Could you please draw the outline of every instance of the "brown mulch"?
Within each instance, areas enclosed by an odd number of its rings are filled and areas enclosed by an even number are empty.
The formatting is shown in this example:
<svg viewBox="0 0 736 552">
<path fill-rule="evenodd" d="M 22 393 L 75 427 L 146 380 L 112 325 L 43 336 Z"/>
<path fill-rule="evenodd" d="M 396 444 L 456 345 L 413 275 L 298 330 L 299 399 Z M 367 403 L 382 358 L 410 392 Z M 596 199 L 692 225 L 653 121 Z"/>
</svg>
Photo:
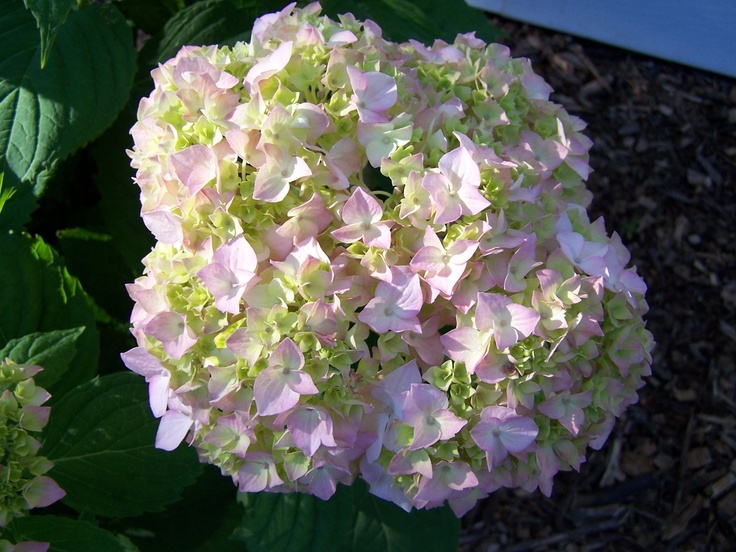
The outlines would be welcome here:
<svg viewBox="0 0 736 552">
<path fill-rule="evenodd" d="M 581 551 L 703 551 L 734 550 L 736 537 L 736 80 L 498 18 L 491 20 L 504 31 L 513 55 L 531 58 L 534 67 L 556 90 L 551 98 L 588 122 L 587 134 L 594 140 L 589 186 L 595 196 L 590 217 L 604 216 L 609 232 L 617 230 L 632 253 L 632 260 L 649 285 L 647 326 L 657 340 L 652 375 L 640 393 L 640 401 L 621 418 L 604 449 L 590 452 L 580 473 L 558 474 L 552 497 L 505 489 L 497 492 L 465 516 L 461 548 L 462 552 Z"/>
</svg>

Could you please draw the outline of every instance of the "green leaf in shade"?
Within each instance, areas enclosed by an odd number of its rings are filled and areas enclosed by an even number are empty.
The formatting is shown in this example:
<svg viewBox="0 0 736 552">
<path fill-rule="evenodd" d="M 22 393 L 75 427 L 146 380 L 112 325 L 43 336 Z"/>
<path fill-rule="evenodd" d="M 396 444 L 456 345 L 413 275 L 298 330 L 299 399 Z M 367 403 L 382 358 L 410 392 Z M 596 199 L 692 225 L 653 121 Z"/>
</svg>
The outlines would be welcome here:
<svg viewBox="0 0 736 552">
<path fill-rule="evenodd" d="M 202 45 L 219 44 L 220 46 L 231 45 L 240 40 L 248 40 L 254 20 L 261 15 L 282 9 L 284 5 L 284 0 L 204 0 L 178 12 L 165 26 L 162 39 L 154 56 L 155 61 L 164 61 L 174 56 L 183 45 Z"/>
<path fill-rule="evenodd" d="M 69 275 L 60 256 L 41 239 L 22 234 L 0 233 L 0 312 L 4 313 L 0 319 L 0 346 L 5 347 L 7 342 L 33 333 L 86 327 L 85 331 L 76 339 L 76 352 L 64 377 L 45 388 L 53 395 L 52 404 L 68 390 L 92 378 L 96 372 L 100 347 L 93 306 L 77 279 Z M 41 371 L 38 381 L 44 381 L 47 376 Z"/>
<path fill-rule="evenodd" d="M 147 386 L 140 377 L 130 372 L 124 372 L 97 378 L 69 392 L 54 405 L 50 421 L 45 431 L 45 441 L 40 453 L 56 464 L 48 474 L 67 492 L 63 502 L 83 513 L 114 517 L 134 516 L 147 512 L 161 511 L 165 506 L 179 500 L 182 489 L 193 483 L 203 470 L 193 448 L 181 447 L 171 453 L 155 449 L 153 445 L 159 421 L 152 416 L 149 408 Z"/>
<path fill-rule="evenodd" d="M 0 350 L 0 359 L 9 358 L 18 364 L 29 364 L 41 366 L 45 369 L 33 378 L 40 387 L 47 388 L 53 385 L 68 371 L 70 364 L 76 353 L 76 341 L 84 331 L 84 327 L 69 329 L 35 333 L 11 340 Z"/>
<path fill-rule="evenodd" d="M 50 543 L 49 552 L 125 552 L 126 548 L 120 540 L 114 534 L 93 525 L 89 522 L 53 516 L 44 516 L 34 515 L 14 520 L 8 529 L 13 535 L 16 542 L 36 541 Z"/>
<path fill-rule="evenodd" d="M 352 549 L 346 546 L 353 519 L 352 488 L 340 485 L 336 493 L 328 502 L 310 495 L 299 493 L 282 494 L 262 493 L 241 493 L 239 499 L 245 507 L 245 513 L 241 527 L 236 531 L 235 536 L 246 543 L 249 551 L 256 552 L 304 552 L 308 551 L 333 552 Z"/>
<path fill-rule="evenodd" d="M 359 20 L 370 19 L 374 21 L 382 28 L 385 38 L 397 42 L 404 42 L 411 38 L 427 44 L 432 44 L 435 39 L 442 39 L 451 43 L 458 33 L 476 32 L 476 36 L 489 42 L 496 39 L 501 33 L 490 24 L 482 11 L 469 6 L 462 0 L 425 0 L 418 2 L 407 0 L 373 0 L 369 2 L 364 0 L 322 0 L 323 13 L 334 18 L 339 14 L 350 12 Z"/>
<path fill-rule="evenodd" d="M 24 0 L 25 7 L 29 9 L 35 18 L 40 32 L 41 48 L 41 67 L 43 68 L 45 64 L 59 28 L 65 21 L 72 7 L 75 3 L 75 0 Z"/>
<path fill-rule="evenodd" d="M 120 320 L 128 320 L 132 303 L 125 289 L 125 284 L 131 282 L 138 274 L 127 267 L 118 250 L 111 235 L 80 228 L 74 228 L 58 231 L 59 248 L 65 259 L 69 271 L 79 278 L 86 292 L 94 299 L 95 303 L 101 307 L 110 315 Z"/>
<path fill-rule="evenodd" d="M 419 550 L 426 552 L 455 552 L 458 548 L 460 532 L 460 521 L 447 506 L 428 510 L 413 510 L 408 513 L 394 504 L 379 498 L 369 493 L 367 484 L 359 479 L 353 486 L 353 499 L 355 514 L 351 543 L 345 548 L 359 552 L 413 552 Z"/>
<path fill-rule="evenodd" d="M 448 508 L 407 512 L 393 504 L 371 495 L 365 482 L 358 480 L 350 487 L 339 485 L 336 494 L 327 502 L 306 494 L 271 494 L 267 493 L 241 494 L 240 499 L 246 509 L 241 526 L 234 534 L 253 552 L 296 552 L 317 551 L 324 552 L 349 550 L 353 552 L 453 552 L 457 550 L 461 523 Z"/>
<path fill-rule="evenodd" d="M 236 501 L 237 489 L 230 477 L 223 477 L 219 469 L 212 465 L 204 465 L 203 473 L 194 484 L 183 490 L 181 500 L 168 506 L 164 512 L 125 519 L 125 532 L 142 552 L 159 552 L 163 550 L 184 550 L 192 552 L 237 552 L 244 549 L 243 543 L 229 539 L 243 517 L 243 506 Z M 187 531 L 182 531 L 182 527 L 186 527 Z M 117 526 L 113 520 L 112 527 Z"/>
<path fill-rule="evenodd" d="M 90 147 L 97 169 L 93 179 L 101 198 L 99 207 L 107 232 L 112 238 L 112 244 L 126 268 L 122 276 L 129 278 L 128 282 L 139 276 L 143 268 L 141 260 L 151 249 L 155 243 L 153 236 L 143 223 L 140 214 L 140 189 L 132 180 L 135 173 L 130 166 L 130 159 L 124 152 L 132 147 L 132 140 L 128 132 L 136 119 L 134 106 L 128 106 L 112 126 L 97 140 Z M 124 308 L 129 313 L 133 303 L 127 296 L 119 308 Z"/>
<path fill-rule="evenodd" d="M 45 66 L 41 69 L 41 48 L 34 16 L 18 0 L 0 0 L 0 158 L 5 157 L 5 186 L 18 191 L 8 204 L 13 205 L 12 226 L 2 217 L 3 226 L 18 228 L 18 222 L 25 222 L 60 160 L 86 144 L 110 125 L 128 98 L 136 68 L 136 57 L 131 31 L 124 17 L 113 4 L 92 5 L 85 9 L 72 11 L 58 31 L 55 42 L 48 55 Z"/>
<path fill-rule="evenodd" d="M 119 6 L 121 10 L 136 26 L 141 28 L 145 32 L 152 35 L 160 31 L 171 16 L 180 10 L 185 8 L 185 4 L 184 0 L 121 0 Z"/>
</svg>

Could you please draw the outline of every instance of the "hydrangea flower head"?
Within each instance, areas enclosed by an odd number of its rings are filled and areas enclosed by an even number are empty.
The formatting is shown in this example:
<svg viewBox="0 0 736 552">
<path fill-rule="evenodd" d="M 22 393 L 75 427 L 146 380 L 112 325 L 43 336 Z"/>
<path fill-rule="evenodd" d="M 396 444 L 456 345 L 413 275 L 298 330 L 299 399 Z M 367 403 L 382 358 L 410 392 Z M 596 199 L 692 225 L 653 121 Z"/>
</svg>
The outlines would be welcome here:
<svg viewBox="0 0 736 552">
<path fill-rule="evenodd" d="M 131 155 L 141 193 L 142 217 L 159 242 L 144 260 L 145 273 L 128 288 L 135 305 L 131 321 L 138 346 L 122 356 L 128 367 L 148 380 L 152 413 L 161 420 L 156 446 L 169 450 L 184 441 L 196 448 L 202 461 L 215 464 L 245 492 L 306 492 L 327 499 L 337 487 L 362 476 L 375 494 L 408 509 L 436 507 L 448 502 L 459 516 L 500 486 L 551 491 L 553 475 L 560 470 L 578 469 L 588 447 L 599 448 L 650 372 L 652 339 L 644 324 L 646 288 L 617 235 L 607 236 L 602 221 L 588 221 L 588 140 L 581 132 L 585 124 L 548 100 L 550 89 L 524 59 L 514 59 L 503 45 L 487 44 L 470 33 L 429 45 L 387 42 L 376 24 L 346 15 L 335 21 L 321 15 L 318 3 L 297 10 L 293 4 L 257 20 L 250 42 L 228 47 L 186 47 L 153 72 L 155 88 L 140 104 Z"/>
<path fill-rule="evenodd" d="M 47 424 L 51 408 L 43 405 L 50 397 L 49 393 L 35 385 L 33 376 L 43 369 L 39 366 L 18 364 L 6 358 L 0 365 L 0 528 L 4 527 L 14 518 L 24 516 L 29 509 L 48 506 L 64 497 L 66 493 L 46 474 L 53 466 L 52 462 L 36 454 L 42 445 L 32 434 L 40 432 Z"/>
</svg>

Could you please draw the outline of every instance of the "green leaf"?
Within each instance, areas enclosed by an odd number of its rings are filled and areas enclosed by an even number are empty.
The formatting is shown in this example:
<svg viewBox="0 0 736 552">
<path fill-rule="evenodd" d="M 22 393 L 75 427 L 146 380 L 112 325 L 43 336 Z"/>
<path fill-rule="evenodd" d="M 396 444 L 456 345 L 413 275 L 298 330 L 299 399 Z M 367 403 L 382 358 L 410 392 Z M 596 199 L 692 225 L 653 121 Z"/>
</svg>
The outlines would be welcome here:
<svg viewBox="0 0 736 552">
<path fill-rule="evenodd" d="M 125 552 L 126 549 L 114 534 L 94 526 L 89 522 L 53 516 L 39 516 L 35 515 L 14 520 L 9 528 L 10 532 L 14 535 L 16 542 L 34 541 L 50 543 L 49 552 Z"/>
<path fill-rule="evenodd" d="M 202 470 L 194 450 L 183 446 L 172 452 L 157 450 L 153 445 L 159 421 L 152 416 L 148 402 L 147 386 L 140 377 L 130 372 L 124 372 L 97 378 L 71 391 L 54 405 L 41 453 L 56 464 L 48 474 L 68 493 L 63 500 L 68 505 L 82 512 L 111 517 L 124 517 L 162 510 L 166 505 L 179 500 L 182 489 L 194 482 Z"/>
<path fill-rule="evenodd" d="M 125 519 L 127 533 L 142 552 L 158 552 L 164 550 L 180 550 L 204 552 L 236 552 L 245 548 L 241 542 L 229 540 L 231 535 L 242 519 L 244 507 L 236 501 L 237 489 L 230 477 L 223 477 L 219 469 L 212 465 L 205 465 L 203 474 L 194 484 L 183 491 L 181 500 L 168 506 L 164 512 Z M 187 531 L 182 532 L 181 527 L 187 527 Z"/>
<path fill-rule="evenodd" d="M 93 377 L 96 372 L 99 353 L 99 336 L 95 323 L 94 309 L 91 302 L 82 289 L 78 280 L 70 276 L 58 254 L 40 239 L 21 234 L 0 233 L 0 311 L 3 315 L 0 319 L 0 343 L 5 348 L 7 342 L 34 333 L 85 327 L 86 329 L 76 340 L 77 352 L 69 363 L 70 368 L 60 380 L 45 388 L 54 395 L 53 402 L 67 390 Z M 46 375 L 42 372 L 38 379 L 46 384 Z"/>
<path fill-rule="evenodd" d="M 353 550 L 345 546 L 352 524 L 352 488 L 340 485 L 335 495 L 327 502 L 313 496 L 300 493 L 282 494 L 260 493 L 240 494 L 239 499 L 246 508 L 241 527 L 236 532 L 236 537 L 245 542 L 249 550 L 256 552 L 298 552 L 315 551 L 328 552 L 346 550 Z"/>
<path fill-rule="evenodd" d="M 41 366 L 45 369 L 34 378 L 37 384 L 46 389 L 54 384 L 68 371 L 70 364 L 76 353 L 76 341 L 84 331 L 84 327 L 72 329 L 33 333 L 20 338 L 10 340 L 4 348 L 0 349 L 0 359 L 9 358 L 18 364 L 31 364 Z"/>
<path fill-rule="evenodd" d="M 322 1 L 323 13 L 333 18 L 340 14 L 351 12 L 359 20 L 370 19 L 374 21 L 382 28 L 385 38 L 398 42 L 415 39 L 426 44 L 432 44 L 435 39 L 442 39 L 448 42 L 453 42 L 457 34 L 475 31 L 478 37 L 489 42 L 496 39 L 501 32 L 489 23 L 483 12 L 469 6 L 462 0 L 428 0 L 418 3 L 407 0 L 325 0 Z"/>
<path fill-rule="evenodd" d="M 298 552 L 317 551 L 324 552 L 348 550 L 355 552 L 412 552 L 418 550 L 429 552 L 455 552 L 458 546 L 460 522 L 448 508 L 407 512 L 393 504 L 371 495 L 365 482 L 358 480 L 350 487 L 339 485 L 336 493 L 329 501 L 323 501 L 310 495 L 296 493 L 290 494 L 241 494 L 240 499 L 246 510 L 241 526 L 236 532 L 236 537 L 245 542 L 252 552 Z"/>
<path fill-rule="evenodd" d="M 3 190 L 4 170 L 0 174 L 0 212 L 1 214 L 6 202 L 14 195 L 15 189 L 7 189 Z"/>
<path fill-rule="evenodd" d="M 259 15 L 282 9 L 284 5 L 283 0 L 204 0 L 178 12 L 165 26 L 162 39 L 154 56 L 156 61 L 164 61 L 174 56 L 183 45 L 208 45 L 212 44 L 231 45 L 240 40 L 248 40 L 253 23 Z"/>
<path fill-rule="evenodd" d="M 121 320 L 128 320 L 132 304 L 124 285 L 131 282 L 141 270 L 135 272 L 127 267 L 119 252 L 111 235 L 80 228 L 74 228 L 58 231 L 59 248 L 65 259 L 70 272 L 79 278 L 85 290 L 99 306 L 112 316 Z M 136 215 L 139 209 L 134 211 Z M 133 186 L 132 182 L 128 185 Z"/>
<path fill-rule="evenodd" d="M 460 521 L 447 506 L 429 510 L 413 510 L 408 513 L 394 504 L 379 498 L 369 493 L 367 484 L 360 479 L 354 485 L 354 507 L 356 512 L 352 535 L 352 542 L 346 548 L 358 552 L 413 552 L 419 550 L 426 552 L 455 552 L 458 548 L 460 532 Z"/>
<path fill-rule="evenodd" d="M 152 35 L 160 31 L 171 16 L 180 10 L 185 8 L 185 4 L 184 0 L 121 0 L 119 4 L 121 10 L 124 14 L 146 33 Z"/>
<path fill-rule="evenodd" d="M 5 186 L 18 190 L 11 202 L 13 206 L 13 223 L 24 222 L 34 207 L 34 199 L 39 196 L 61 160 L 100 134 L 114 119 L 127 100 L 136 67 L 132 33 L 125 19 L 115 6 L 95 4 L 86 9 L 70 12 L 65 23 L 59 29 L 43 70 L 40 63 L 42 53 L 34 17 L 19 1 L 0 0 L 0 117 L 0 157 L 5 157 Z"/>
<path fill-rule="evenodd" d="M 90 146 L 97 170 L 93 180 L 101 197 L 99 208 L 108 233 L 113 237 L 112 242 L 126 268 L 123 275 L 130 278 L 137 277 L 142 271 L 141 259 L 149 252 L 155 243 L 153 236 L 143 223 L 140 214 L 140 189 L 133 181 L 134 171 L 130 166 L 130 159 L 124 152 L 133 146 L 129 131 L 136 119 L 136 111 L 134 107 L 126 108 L 110 129 Z M 127 296 L 119 308 L 124 308 L 129 313 L 133 303 Z"/>
<path fill-rule="evenodd" d="M 41 46 L 41 67 L 44 67 L 59 28 L 63 24 L 76 1 L 74 0 L 24 0 L 25 7 L 29 9 L 35 18 L 40 32 Z"/>
</svg>

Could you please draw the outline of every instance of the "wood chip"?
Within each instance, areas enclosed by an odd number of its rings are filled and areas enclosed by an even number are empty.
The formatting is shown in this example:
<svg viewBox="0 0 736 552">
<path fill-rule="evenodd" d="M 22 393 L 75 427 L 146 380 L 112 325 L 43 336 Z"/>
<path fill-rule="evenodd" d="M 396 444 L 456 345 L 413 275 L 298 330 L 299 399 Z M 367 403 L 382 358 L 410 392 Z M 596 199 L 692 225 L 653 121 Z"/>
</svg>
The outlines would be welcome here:
<svg viewBox="0 0 736 552">
<path fill-rule="evenodd" d="M 692 470 L 697 470 L 711 463 L 712 461 L 712 456 L 709 448 L 704 447 L 693 448 L 688 454 L 687 461 L 688 468 Z"/>
<path fill-rule="evenodd" d="M 677 401 L 684 402 L 692 402 L 697 400 L 697 392 L 693 389 L 682 389 L 673 389 L 673 394 Z"/>
<path fill-rule="evenodd" d="M 707 487 L 706 491 L 709 496 L 715 499 L 727 492 L 736 485 L 736 474 L 732 472 L 729 472 L 718 480 Z"/>
</svg>

